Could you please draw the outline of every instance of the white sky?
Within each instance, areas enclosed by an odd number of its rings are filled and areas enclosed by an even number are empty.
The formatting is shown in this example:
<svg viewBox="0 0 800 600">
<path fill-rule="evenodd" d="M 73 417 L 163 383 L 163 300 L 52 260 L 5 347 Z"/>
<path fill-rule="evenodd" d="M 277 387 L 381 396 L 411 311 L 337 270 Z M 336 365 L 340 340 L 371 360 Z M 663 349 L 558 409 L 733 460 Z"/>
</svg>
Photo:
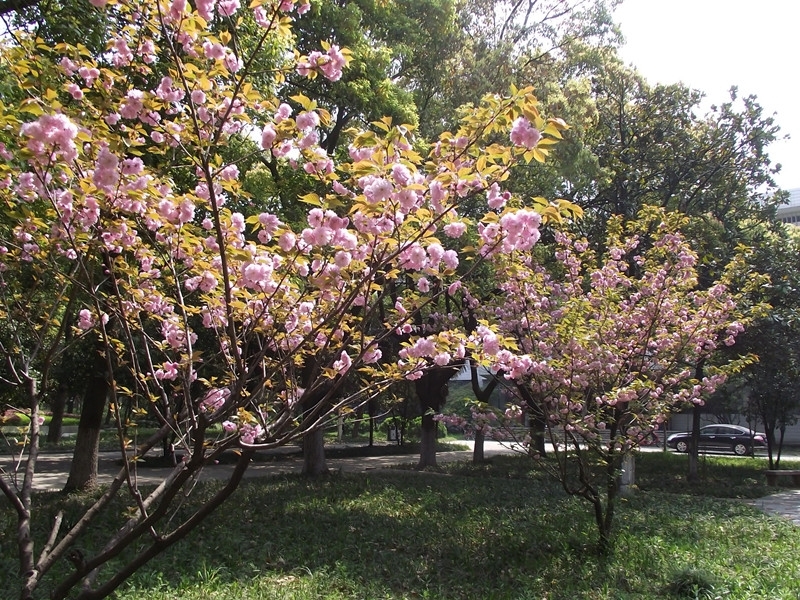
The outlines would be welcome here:
<svg viewBox="0 0 800 600">
<path fill-rule="evenodd" d="M 625 0 L 615 13 L 627 42 L 621 51 L 624 61 L 634 64 L 651 83 L 673 83 L 679 81 L 705 92 L 709 104 L 728 100 L 727 92 L 732 85 L 738 86 L 740 96 L 755 94 L 767 114 L 775 113 L 782 134 L 790 134 L 791 140 L 775 142 L 768 150 L 772 163 L 782 163 L 782 169 L 775 179 L 783 189 L 800 188 L 800 1 L 791 0 Z"/>
</svg>

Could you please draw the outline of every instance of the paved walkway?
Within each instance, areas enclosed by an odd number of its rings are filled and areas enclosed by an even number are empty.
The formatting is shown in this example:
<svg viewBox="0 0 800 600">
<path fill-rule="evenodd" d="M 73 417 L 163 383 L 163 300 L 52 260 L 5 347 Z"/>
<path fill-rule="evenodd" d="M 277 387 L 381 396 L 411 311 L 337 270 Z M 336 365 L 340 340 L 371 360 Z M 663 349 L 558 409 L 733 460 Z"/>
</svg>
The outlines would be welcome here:
<svg viewBox="0 0 800 600">
<path fill-rule="evenodd" d="M 800 525 L 800 490 L 794 489 L 784 491 L 754 500 L 749 501 L 748 504 L 760 509 L 768 514 L 784 517 L 793 521 L 796 525 Z"/>
<path fill-rule="evenodd" d="M 72 458 L 72 453 L 41 453 L 37 462 L 34 489 L 38 491 L 57 491 L 62 489 L 67 479 Z M 365 472 L 392 467 L 401 464 L 416 464 L 419 456 L 412 454 L 404 455 L 370 456 L 347 458 L 326 458 L 327 466 L 331 471 L 354 472 Z M 245 473 L 245 479 L 287 473 L 301 473 L 303 463 L 300 449 L 293 446 L 275 450 L 275 460 L 265 460 L 261 457 L 250 465 Z M 101 485 L 111 482 L 120 470 L 119 454 L 115 452 L 105 452 L 100 454 L 98 469 L 98 481 Z M 137 470 L 138 483 L 144 485 L 160 483 L 168 471 L 169 467 L 148 467 Z M 200 480 L 225 479 L 230 471 L 230 465 L 211 465 L 204 468 L 200 476 Z M 438 463 L 471 459 L 472 450 L 464 451 L 440 452 L 436 454 Z M 504 445 L 497 442 L 486 442 L 485 453 L 487 457 L 512 451 Z M 7 466 L 7 460 L 0 460 L 0 465 Z"/>
<path fill-rule="evenodd" d="M 38 460 L 34 489 L 38 491 L 59 491 L 66 481 L 72 454 L 68 453 L 49 454 L 44 452 Z M 387 468 L 401 464 L 415 464 L 418 459 L 415 455 L 382 456 L 343 458 L 328 458 L 327 463 L 331 471 L 354 472 L 366 472 Z M 782 491 L 762 498 L 748 501 L 749 504 L 769 514 L 785 517 L 800 525 L 800 489 Z M 244 476 L 250 478 L 287 473 L 300 473 L 302 469 L 302 457 L 297 447 L 282 448 L 280 459 L 268 462 L 252 462 Z M 101 453 L 99 464 L 99 484 L 109 483 L 120 469 L 117 452 Z M 160 483 L 167 472 L 167 468 L 148 468 L 139 469 L 137 474 L 139 483 L 144 485 Z M 200 480 L 221 479 L 226 478 L 230 465 L 213 465 L 205 468 L 200 476 Z M 472 452 L 468 451 L 441 452 L 436 455 L 439 463 L 471 459 Z M 505 443 L 486 441 L 484 455 L 489 456 L 512 452 Z M 3 467 L 7 464 L 3 459 Z"/>
</svg>

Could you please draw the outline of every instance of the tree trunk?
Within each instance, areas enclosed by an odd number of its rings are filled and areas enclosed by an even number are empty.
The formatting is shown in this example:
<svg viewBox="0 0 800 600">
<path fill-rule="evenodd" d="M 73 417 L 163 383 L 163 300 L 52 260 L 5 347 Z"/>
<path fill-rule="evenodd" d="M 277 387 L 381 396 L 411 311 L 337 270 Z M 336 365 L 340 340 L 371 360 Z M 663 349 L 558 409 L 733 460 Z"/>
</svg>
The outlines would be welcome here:
<svg viewBox="0 0 800 600">
<path fill-rule="evenodd" d="M 418 464 L 419 469 L 427 467 L 437 467 L 436 443 L 437 441 L 438 423 L 433 419 L 434 414 L 425 414 L 422 418 L 421 436 L 420 443 L 420 460 Z"/>
<path fill-rule="evenodd" d="M 768 469 L 776 469 L 778 463 L 774 460 L 776 443 L 774 429 L 770 428 L 771 427 L 765 425 L 765 434 L 767 443 L 768 463 Z"/>
<path fill-rule="evenodd" d="M 701 414 L 699 406 L 695 405 L 693 408 L 692 419 L 692 433 L 688 455 L 689 463 L 689 469 L 687 479 L 690 482 L 697 482 L 699 479 L 698 469 L 699 455 L 699 435 Z"/>
<path fill-rule="evenodd" d="M 623 467 L 625 457 L 613 455 L 607 459 L 606 470 L 606 489 L 605 508 L 599 491 L 592 500 L 595 508 L 595 514 L 599 532 L 599 553 L 604 556 L 610 554 L 613 549 L 613 527 L 617 498 L 620 491 L 620 474 Z"/>
<path fill-rule="evenodd" d="M 97 485 L 99 441 L 104 410 L 110 386 L 105 373 L 105 361 L 98 355 L 96 368 L 98 369 L 86 389 L 76 439 L 76 443 L 68 479 L 63 491 L 71 491 L 87 489 Z"/>
<path fill-rule="evenodd" d="M 473 457 L 473 464 L 479 464 L 485 461 L 484 449 L 485 433 L 481 430 L 476 430 L 474 438 Z"/>
<path fill-rule="evenodd" d="M 529 432 L 530 438 L 529 453 L 533 455 L 546 456 L 545 438 L 546 430 L 546 422 L 541 404 L 537 402 L 527 387 L 518 384 L 517 388 L 527 410 Z"/>
<path fill-rule="evenodd" d="M 66 385 L 60 384 L 51 403 L 51 410 L 52 414 L 48 430 L 46 441 L 50 444 L 55 444 L 59 442 L 62 435 L 63 425 L 63 421 L 68 393 Z"/>
<path fill-rule="evenodd" d="M 324 443 L 324 430 L 320 427 L 306 433 L 303 437 L 303 465 L 302 474 L 311 477 L 317 477 L 328 473 L 325 454 Z"/>
<path fill-rule="evenodd" d="M 369 447 L 373 447 L 374 445 L 375 416 L 375 410 L 374 399 L 370 399 L 368 402 L 369 428 Z"/>
<path fill-rule="evenodd" d="M 623 497 L 631 496 L 635 485 L 635 456 L 631 453 L 626 453 L 623 457 L 619 480 L 619 494 Z"/>
<path fill-rule="evenodd" d="M 352 426 L 351 433 L 353 440 L 357 439 L 361 431 L 361 425 L 363 420 L 364 414 L 364 407 L 360 406 L 355 415 Z"/>
<path fill-rule="evenodd" d="M 689 469 L 687 478 L 688 482 L 697 482 L 699 479 L 698 469 L 700 429 L 701 419 L 701 407 L 694 403 L 692 417 L 692 430 L 691 441 L 689 451 Z M 704 361 L 700 360 L 696 365 L 695 370 L 695 379 L 702 381 L 704 374 Z"/>
<path fill-rule="evenodd" d="M 778 441 L 777 453 L 776 454 L 775 469 L 779 468 L 782 452 L 784 442 L 786 427 L 787 426 L 783 425 L 779 429 L 780 437 Z"/>
<path fill-rule="evenodd" d="M 433 466 L 437 466 L 436 457 L 436 448 L 438 424 L 434 419 L 435 414 L 440 413 L 446 401 L 448 390 L 447 383 L 458 371 L 457 365 L 439 368 L 433 368 L 426 371 L 421 378 L 415 381 L 415 388 L 420 401 L 422 413 L 421 441 L 420 450 L 420 459 L 417 469 Z"/>
</svg>

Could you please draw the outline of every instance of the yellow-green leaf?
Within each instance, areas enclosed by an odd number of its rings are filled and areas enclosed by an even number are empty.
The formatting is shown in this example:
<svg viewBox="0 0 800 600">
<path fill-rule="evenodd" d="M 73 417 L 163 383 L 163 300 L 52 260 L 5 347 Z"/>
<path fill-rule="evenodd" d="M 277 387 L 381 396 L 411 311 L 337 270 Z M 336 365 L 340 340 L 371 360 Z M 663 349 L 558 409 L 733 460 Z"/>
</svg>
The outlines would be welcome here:
<svg viewBox="0 0 800 600">
<path fill-rule="evenodd" d="M 300 201 L 310 205 L 322 207 L 322 203 L 319 196 L 315 193 L 310 193 L 299 197 Z"/>
</svg>

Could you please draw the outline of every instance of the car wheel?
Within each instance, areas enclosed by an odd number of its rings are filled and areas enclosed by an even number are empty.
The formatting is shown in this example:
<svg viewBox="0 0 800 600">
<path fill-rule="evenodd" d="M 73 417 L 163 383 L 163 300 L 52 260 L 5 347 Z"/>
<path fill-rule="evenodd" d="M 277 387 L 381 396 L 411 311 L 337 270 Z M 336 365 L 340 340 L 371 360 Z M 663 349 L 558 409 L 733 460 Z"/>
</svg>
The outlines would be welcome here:
<svg viewBox="0 0 800 600">
<path fill-rule="evenodd" d="M 736 443 L 733 447 L 733 451 L 736 455 L 741 456 L 747 455 L 749 451 L 747 446 L 743 443 Z"/>
<path fill-rule="evenodd" d="M 676 444 L 675 449 L 679 452 L 687 452 L 689 447 L 687 442 L 682 440 L 679 440 Z"/>
</svg>

